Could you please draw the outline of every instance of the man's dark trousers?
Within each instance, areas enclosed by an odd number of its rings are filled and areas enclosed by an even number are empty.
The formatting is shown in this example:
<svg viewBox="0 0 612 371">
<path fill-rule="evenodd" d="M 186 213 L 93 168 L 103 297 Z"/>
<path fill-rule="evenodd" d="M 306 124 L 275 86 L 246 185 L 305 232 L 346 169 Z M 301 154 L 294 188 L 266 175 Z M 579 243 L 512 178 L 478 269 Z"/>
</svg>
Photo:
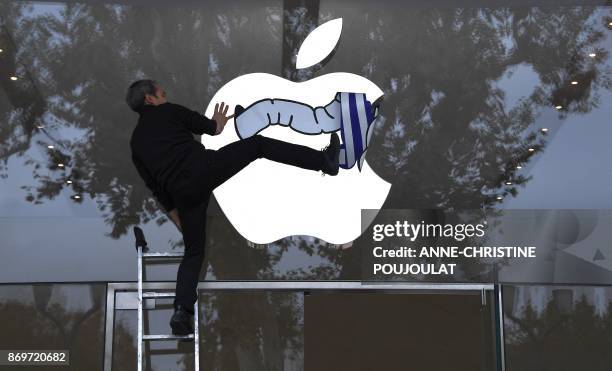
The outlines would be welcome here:
<svg viewBox="0 0 612 371">
<path fill-rule="evenodd" d="M 197 286 L 199 275 L 204 258 L 206 215 L 210 195 L 214 189 L 230 178 L 253 161 L 259 158 L 263 158 L 282 163 L 316 171 L 321 170 L 324 159 L 323 152 L 301 145 L 284 142 L 276 139 L 257 135 L 234 142 L 223 147 L 216 151 L 204 150 L 194 158 L 193 164 L 180 174 L 175 181 L 168 185 L 168 189 L 177 206 L 185 247 L 184 255 L 178 269 L 177 277 L 176 296 L 174 302 L 175 309 L 178 304 L 184 305 L 187 310 L 192 310 L 197 297 Z"/>
</svg>

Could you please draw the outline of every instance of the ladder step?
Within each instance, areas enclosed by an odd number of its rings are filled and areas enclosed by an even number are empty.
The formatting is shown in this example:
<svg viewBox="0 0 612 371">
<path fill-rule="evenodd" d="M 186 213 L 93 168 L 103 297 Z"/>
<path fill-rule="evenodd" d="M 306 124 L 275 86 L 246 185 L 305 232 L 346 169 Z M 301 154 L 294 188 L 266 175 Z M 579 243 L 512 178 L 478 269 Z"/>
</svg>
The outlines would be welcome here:
<svg viewBox="0 0 612 371">
<path fill-rule="evenodd" d="M 152 258 L 171 257 L 183 257 L 184 253 L 180 252 L 179 253 L 167 252 L 158 253 L 152 252 L 154 253 L 144 253 L 142 254 L 143 258 Z"/>
<path fill-rule="evenodd" d="M 149 340 L 153 341 L 158 340 L 168 340 L 189 339 L 194 339 L 194 333 L 187 335 L 167 335 L 163 334 L 159 335 L 143 335 L 143 340 Z"/>
<path fill-rule="evenodd" d="M 172 298 L 176 296 L 176 293 L 174 292 L 143 292 L 143 298 Z"/>
</svg>

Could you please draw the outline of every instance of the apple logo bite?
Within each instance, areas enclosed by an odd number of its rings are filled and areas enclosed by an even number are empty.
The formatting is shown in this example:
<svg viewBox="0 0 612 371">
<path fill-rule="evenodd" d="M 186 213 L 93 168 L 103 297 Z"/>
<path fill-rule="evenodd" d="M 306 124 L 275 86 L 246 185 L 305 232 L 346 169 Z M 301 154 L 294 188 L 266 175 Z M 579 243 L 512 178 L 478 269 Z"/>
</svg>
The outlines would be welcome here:
<svg viewBox="0 0 612 371">
<path fill-rule="evenodd" d="M 348 169 L 341 169 L 337 176 L 321 176 L 321 173 L 263 159 L 257 159 L 213 191 L 221 209 L 238 232 L 249 241 L 260 244 L 270 243 L 288 236 L 305 235 L 316 237 L 333 244 L 344 244 L 354 241 L 361 233 L 361 209 L 380 209 L 388 194 L 391 185 L 375 173 L 366 162 Z M 252 73 L 237 77 L 220 88 L 211 100 L 205 112 L 206 116 L 211 117 L 216 102 L 224 101 L 232 107 L 239 105 L 247 107 L 255 102 L 269 98 L 276 98 L 305 103 L 313 107 L 324 106 L 334 99 L 337 92 L 349 92 L 364 93 L 371 103 L 384 95 L 382 90 L 371 81 L 361 76 L 350 73 L 339 72 L 327 74 L 302 82 L 296 83 L 268 73 Z M 342 28 L 342 18 L 324 23 L 311 32 L 301 45 L 297 58 L 296 68 L 307 68 L 324 59 L 334 48 L 339 39 Z M 307 146 L 320 150 L 328 144 L 331 133 L 325 132 L 315 135 L 306 135 L 288 125 L 270 125 L 259 131 L 261 135 Z M 207 148 L 215 150 L 240 139 L 232 119 L 220 135 L 201 137 Z"/>
</svg>

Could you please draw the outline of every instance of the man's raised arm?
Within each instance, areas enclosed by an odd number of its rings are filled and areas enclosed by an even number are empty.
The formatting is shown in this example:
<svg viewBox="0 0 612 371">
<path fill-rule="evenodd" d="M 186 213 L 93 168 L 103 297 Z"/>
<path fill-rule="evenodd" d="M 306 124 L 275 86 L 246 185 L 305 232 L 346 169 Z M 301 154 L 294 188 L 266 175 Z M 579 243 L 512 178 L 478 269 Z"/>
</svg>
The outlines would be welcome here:
<svg viewBox="0 0 612 371">
<path fill-rule="evenodd" d="M 191 110 L 183 106 L 176 104 L 172 104 L 172 106 L 176 111 L 178 115 L 180 120 L 185 124 L 188 130 L 195 134 L 202 135 L 202 134 L 215 135 L 217 134 L 217 124 L 214 120 L 210 119 L 196 111 Z"/>
</svg>

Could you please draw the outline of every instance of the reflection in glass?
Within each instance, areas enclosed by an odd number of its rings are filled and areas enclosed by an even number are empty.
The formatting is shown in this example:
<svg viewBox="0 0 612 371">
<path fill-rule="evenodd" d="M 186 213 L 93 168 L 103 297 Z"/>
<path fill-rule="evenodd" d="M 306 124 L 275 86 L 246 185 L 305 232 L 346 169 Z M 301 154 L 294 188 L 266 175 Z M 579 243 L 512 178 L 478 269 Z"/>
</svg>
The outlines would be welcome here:
<svg viewBox="0 0 612 371">
<path fill-rule="evenodd" d="M 69 349 L 70 365 L 64 367 L 68 370 L 102 370 L 105 311 L 104 302 L 106 291 L 105 285 L 97 284 L 23 284 L 19 285 L 0 285 L 0 349 L 38 350 Z M 20 366 L 25 370 L 39 370 L 41 366 Z M 121 328 L 116 330 L 119 337 L 125 337 L 125 331 Z M 125 352 L 125 346 L 119 348 L 121 353 Z"/>
<path fill-rule="evenodd" d="M 222 292 L 200 294 L 200 370 L 259 370 L 263 371 L 276 370 L 296 371 L 303 370 L 303 293 L 247 292 L 238 293 Z M 145 342 L 143 370 L 194 370 L 194 348 L 192 343 L 172 341 Z M 121 327 L 131 335 L 115 335 L 115 342 L 113 346 L 113 367 L 136 367 L 136 350 L 137 312 L 133 310 L 116 310 L 115 331 Z M 171 301 L 158 300 L 157 309 L 144 311 L 144 332 L 151 334 L 169 334 L 171 330 L 168 324 L 172 311 Z"/>
<path fill-rule="evenodd" d="M 20 236 L 33 229 L 30 216 L 96 217 L 94 233 L 82 234 L 77 231 L 49 236 L 49 243 L 93 250 L 89 256 L 104 256 L 103 247 L 125 236 L 134 224 L 156 229 L 162 245 L 180 246 L 180 238 L 130 165 L 127 142 L 136 118 L 122 99 L 126 86 L 135 79 L 147 76 L 164 83 L 170 100 L 201 111 L 220 86 L 243 73 L 268 72 L 298 81 L 340 70 L 363 75 L 384 89 L 385 98 L 367 161 L 378 174 L 393 184 L 383 208 L 449 209 L 498 207 L 529 184 L 531 168 L 569 117 L 596 115 L 600 97 L 610 91 L 608 8 L 602 7 L 499 7 L 495 8 L 418 6 L 396 2 L 346 4 L 334 1 L 283 1 L 212 3 L 205 6 L 193 3 L 141 5 L 67 2 L 50 4 L 2 0 L 0 6 L 4 21 L 0 33 L 0 75 L 17 76 L 18 80 L 1 79 L 0 147 L 3 217 L 27 216 L 19 223 L 1 226 Z M 342 253 L 324 241 L 302 236 L 296 252 L 293 239 L 284 239 L 263 250 L 252 251 L 226 220 L 220 220 L 207 235 L 208 262 L 214 279 L 281 277 L 330 279 L 356 277 L 357 253 Z M 344 32 L 334 56 L 323 64 L 299 71 L 294 68 L 294 53 L 309 31 L 319 23 L 342 16 Z M 15 261 L 26 261 L 22 252 L 34 247 L 16 237 L 11 242 Z M 214 201 L 209 212 L 224 218 Z M 127 251 L 113 260 L 128 262 Z M 364 242 L 361 237 L 352 244 L 355 251 Z M 75 273 L 75 279 L 88 279 L 88 273 Z M 85 248 L 74 242 L 88 240 Z"/>
<path fill-rule="evenodd" d="M 580 369 L 591 370 L 608 370 L 612 361 L 609 350 L 612 345 L 612 290 L 608 287 L 582 287 L 508 286 L 504 286 L 503 296 L 504 304 L 504 323 L 507 370 L 576 370 Z"/>
</svg>

